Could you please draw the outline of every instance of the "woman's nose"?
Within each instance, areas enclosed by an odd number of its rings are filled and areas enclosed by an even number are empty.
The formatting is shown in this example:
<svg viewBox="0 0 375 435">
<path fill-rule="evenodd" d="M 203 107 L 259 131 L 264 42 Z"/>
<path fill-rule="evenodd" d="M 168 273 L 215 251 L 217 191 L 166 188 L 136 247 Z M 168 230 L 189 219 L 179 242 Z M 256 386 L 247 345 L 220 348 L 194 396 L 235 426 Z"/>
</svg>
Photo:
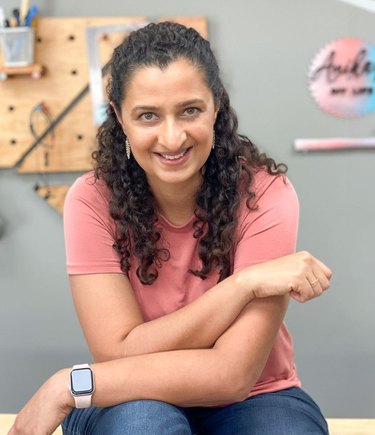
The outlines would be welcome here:
<svg viewBox="0 0 375 435">
<path fill-rule="evenodd" d="M 171 151 L 178 151 L 181 147 L 185 141 L 187 136 L 185 131 L 179 123 L 175 120 L 166 120 L 161 127 L 161 130 L 158 139 L 160 145 Z"/>
</svg>

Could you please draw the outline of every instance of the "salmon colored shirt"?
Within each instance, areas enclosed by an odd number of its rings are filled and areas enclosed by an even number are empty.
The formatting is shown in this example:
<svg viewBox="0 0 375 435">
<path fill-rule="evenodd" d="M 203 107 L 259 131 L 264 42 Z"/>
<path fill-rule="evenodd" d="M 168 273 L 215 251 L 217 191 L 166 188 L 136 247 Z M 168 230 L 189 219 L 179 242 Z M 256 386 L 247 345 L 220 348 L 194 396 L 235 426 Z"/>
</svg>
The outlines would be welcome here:
<svg viewBox="0 0 375 435">
<path fill-rule="evenodd" d="M 255 175 L 255 181 L 253 186 L 256 196 L 252 204 L 257 206 L 257 210 L 249 210 L 244 201 L 240 211 L 234 255 L 234 272 L 248 266 L 293 253 L 296 245 L 299 209 L 297 196 L 291 183 L 280 176 L 274 177 L 260 169 Z M 120 268 L 119 256 L 113 247 L 116 237 L 116 224 L 109 214 L 108 206 L 111 194 L 104 181 L 95 179 L 91 172 L 79 177 L 69 190 L 64 207 L 64 222 L 68 274 L 123 273 Z M 136 275 L 137 262 L 134 258 L 128 275 L 145 320 L 151 320 L 177 310 L 190 303 L 216 284 L 218 279 L 218 274 L 215 270 L 204 280 L 189 273 L 189 269 L 196 270 L 200 268 L 200 261 L 198 255 L 198 240 L 193 237 L 192 219 L 183 226 L 175 226 L 160 214 L 159 221 L 162 232 L 162 244 L 169 249 L 170 259 L 158 270 L 159 276 L 152 285 L 142 285 Z M 300 385 L 294 362 L 293 343 L 284 322 L 277 333 L 274 345 L 262 374 L 248 396 L 279 390 Z"/>
</svg>

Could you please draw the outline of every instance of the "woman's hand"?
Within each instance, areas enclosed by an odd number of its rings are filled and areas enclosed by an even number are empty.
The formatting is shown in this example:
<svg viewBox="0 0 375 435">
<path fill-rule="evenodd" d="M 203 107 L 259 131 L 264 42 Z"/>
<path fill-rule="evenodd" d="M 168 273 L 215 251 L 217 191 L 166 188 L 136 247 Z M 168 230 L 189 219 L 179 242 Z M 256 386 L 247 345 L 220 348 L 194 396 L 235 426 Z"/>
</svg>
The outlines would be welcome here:
<svg viewBox="0 0 375 435">
<path fill-rule="evenodd" d="M 73 408 L 74 404 L 68 388 L 69 373 L 69 369 L 63 369 L 55 374 L 46 381 L 18 414 L 15 421 L 7 435 L 51 435 Z"/>
<path fill-rule="evenodd" d="M 305 302 L 318 296 L 329 287 L 332 274 L 331 270 L 323 263 L 305 251 L 304 251 L 259 264 L 244 269 L 236 273 L 236 282 L 243 288 L 249 290 L 249 285 L 253 292 L 255 298 L 260 298 L 284 295 L 289 293 L 291 297 L 300 302 Z"/>
</svg>

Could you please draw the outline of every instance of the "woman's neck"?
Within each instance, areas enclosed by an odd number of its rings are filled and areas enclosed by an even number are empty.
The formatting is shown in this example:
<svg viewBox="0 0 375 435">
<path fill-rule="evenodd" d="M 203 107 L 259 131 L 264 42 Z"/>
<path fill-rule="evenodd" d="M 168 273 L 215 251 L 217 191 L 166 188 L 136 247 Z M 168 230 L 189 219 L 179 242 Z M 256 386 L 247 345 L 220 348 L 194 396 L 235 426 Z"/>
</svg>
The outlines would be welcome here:
<svg viewBox="0 0 375 435">
<path fill-rule="evenodd" d="M 183 225 L 190 220 L 196 207 L 196 194 L 200 186 L 201 182 L 200 180 L 199 183 L 192 183 L 180 185 L 176 184 L 167 184 L 163 186 L 153 186 L 150 182 L 150 186 L 157 203 L 160 213 L 170 222 L 175 225 Z"/>
</svg>

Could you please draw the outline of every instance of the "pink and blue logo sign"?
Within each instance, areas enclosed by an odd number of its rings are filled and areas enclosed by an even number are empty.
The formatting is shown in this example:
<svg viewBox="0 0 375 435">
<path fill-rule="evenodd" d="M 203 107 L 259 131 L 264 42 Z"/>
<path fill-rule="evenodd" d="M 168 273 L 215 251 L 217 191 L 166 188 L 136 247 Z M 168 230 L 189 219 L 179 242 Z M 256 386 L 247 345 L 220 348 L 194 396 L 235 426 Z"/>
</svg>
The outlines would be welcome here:
<svg viewBox="0 0 375 435">
<path fill-rule="evenodd" d="M 365 115 L 375 110 L 375 45 L 366 43 L 362 40 L 357 38 L 343 38 L 329 44 L 320 51 L 314 58 L 309 71 L 309 86 L 312 96 L 321 108 L 332 115 L 345 118 L 353 118 Z"/>
</svg>

